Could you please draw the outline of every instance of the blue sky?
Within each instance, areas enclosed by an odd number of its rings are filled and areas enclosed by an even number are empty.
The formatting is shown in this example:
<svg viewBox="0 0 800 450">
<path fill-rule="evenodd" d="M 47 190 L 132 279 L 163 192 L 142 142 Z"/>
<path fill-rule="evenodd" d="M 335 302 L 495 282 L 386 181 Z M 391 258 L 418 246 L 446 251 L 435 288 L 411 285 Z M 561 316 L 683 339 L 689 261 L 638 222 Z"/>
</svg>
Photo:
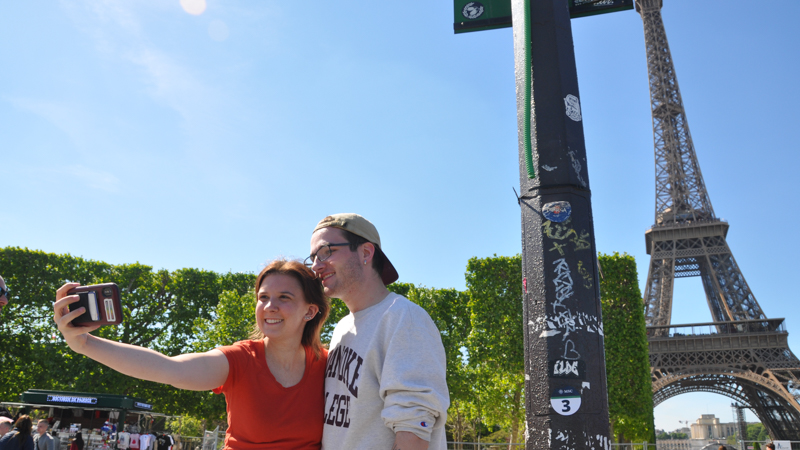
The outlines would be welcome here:
<svg viewBox="0 0 800 450">
<path fill-rule="evenodd" d="M 428 286 L 464 288 L 465 263 L 472 258 L 520 253 L 520 219 L 512 188 L 518 186 L 516 111 L 511 29 L 453 35 L 451 1 L 355 2 L 336 3 L 210 0 L 201 14 L 188 14 L 177 0 L 63 0 L 43 6 L 34 2 L 0 3 L 0 191 L 4 212 L 0 227 L 0 246 L 19 246 L 117 263 L 141 262 L 159 268 L 197 267 L 219 271 L 255 271 L 270 258 L 306 256 L 310 232 L 321 217 L 334 212 L 358 212 L 378 225 L 386 250 L 404 281 Z M 795 297 L 797 239 L 791 234 L 798 220 L 796 130 L 800 92 L 797 82 L 800 2 L 786 0 L 764 3 L 666 0 L 662 12 L 699 161 L 717 215 L 730 221 L 729 243 L 758 301 L 769 317 L 786 317 L 793 351 L 800 352 L 800 318 Z M 637 257 L 642 285 L 648 271 L 643 232 L 654 222 L 653 144 L 642 24 L 637 12 L 628 11 L 572 20 L 592 192 L 597 246 L 600 252 L 626 252 Z M 671 399 L 656 408 L 656 427 L 670 430 L 707 412 L 731 420 L 730 400 L 719 395 L 693 394 Z M 673 324 L 711 320 L 699 279 L 682 279 L 676 284 Z"/>
</svg>

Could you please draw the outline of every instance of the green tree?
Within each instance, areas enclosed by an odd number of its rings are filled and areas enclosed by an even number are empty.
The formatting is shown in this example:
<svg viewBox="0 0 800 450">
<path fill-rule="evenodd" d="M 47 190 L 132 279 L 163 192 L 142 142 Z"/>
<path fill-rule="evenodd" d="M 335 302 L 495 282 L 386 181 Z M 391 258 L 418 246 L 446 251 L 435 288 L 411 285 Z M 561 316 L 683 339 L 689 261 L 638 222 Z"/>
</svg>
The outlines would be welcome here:
<svg viewBox="0 0 800 450">
<path fill-rule="evenodd" d="M 235 342 L 248 339 L 255 327 L 255 310 L 256 300 L 254 290 L 250 290 L 242 296 L 235 291 L 225 291 L 220 294 L 220 299 L 210 319 L 199 318 L 194 321 L 194 334 L 196 338 L 194 348 L 196 352 L 204 352 L 222 346 L 231 345 Z"/>
<path fill-rule="evenodd" d="M 154 271 L 151 267 L 137 263 L 117 265 L 14 247 L 0 248 L 0 271 L 14 292 L 11 304 L 0 313 L 0 341 L 4 343 L 4 351 L 0 358 L 5 373 L 20 374 L 13 377 L 0 377 L 0 399 L 16 401 L 23 391 L 33 388 L 133 395 L 144 398 L 156 405 L 160 412 L 179 414 L 221 409 L 211 393 L 183 391 L 164 385 L 128 377 L 69 350 L 55 327 L 52 306 L 57 288 L 67 281 L 91 284 L 114 282 L 120 286 L 123 305 L 123 325 L 103 327 L 93 333 L 117 341 L 148 347 L 171 356 L 193 351 L 196 340 L 193 329 L 196 319 L 210 319 L 219 301 L 219 292 L 231 291 L 243 296 L 253 286 L 255 276 L 251 274 L 222 274 L 196 269 L 182 269 L 171 272 L 164 270 Z M 221 411 L 224 415 L 224 400 Z"/>
<path fill-rule="evenodd" d="M 602 303 L 603 325 L 605 336 L 605 349 L 608 395 L 609 399 L 609 414 L 613 433 L 618 442 L 638 442 L 647 441 L 655 443 L 653 406 L 648 347 L 642 299 L 638 284 L 638 277 L 634 258 L 630 255 L 614 253 L 613 255 L 600 254 L 598 259 L 603 276 L 600 285 Z"/>
<path fill-rule="evenodd" d="M 468 303 L 469 299 L 467 293 L 452 289 L 438 289 L 418 287 L 408 284 L 396 283 L 390 286 L 392 290 L 405 296 L 425 309 L 430 315 L 442 335 L 442 342 L 446 353 L 447 369 L 447 380 L 451 401 L 451 405 L 448 411 L 448 418 L 449 428 L 455 440 L 460 442 L 469 426 L 470 414 L 473 410 L 469 405 L 472 398 L 474 381 L 470 370 L 466 363 L 462 350 L 470 328 L 470 320 Z"/>
<path fill-rule="evenodd" d="M 321 341 L 325 344 L 329 344 L 332 337 L 332 334 L 335 327 L 339 320 L 349 314 L 349 311 L 343 301 L 337 298 L 330 299 L 331 309 L 328 318 L 323 326 L 321 333 Z"/>
<path fill-rule="evenodd" d="M 524 421 L 524 340 L 522 318 L 521 256 L 508 257 L 496 256 L 488 258 L 472 258 L 468 261 L 466 277 L 471 327 L 469 335 L 466 340 L 469 362 L 475 373 L 475 401 L 478 412 L 490 423 L 510 428 L 510 441 L 519 442 L 520 423 Z"/>
<path fill-rule="evenodd" d="M 752 441 L 763 441 L 768 440 L 769 436 L 765 427 L 760 423 L 752 423 L 747 425 L 747 440 Z"/>
<path fill-rule="evenodd" d="M 172 432 L 181 436 L 198 437 L 202 437 L 206 427 L 202 420 L 191 417 L 176 417 L 166 420 L 167 428 L 172 431 Z"/>
<path fill-rule="evenodd" d="M 119 393 L 145 398 L 165 413 L 191 415 L 184 427 L 196 427 L 199 419 L 209 428 L 225 422 L 225 397 L 207 392 L 183 391 L 170 386 L 129 378 L 68 350 L 52 322 L 52 304 L 56 289 L 68 279 L 86 284 L 114 282 L 121 286 L 124 323 L 117 327 L 103 327 L 95 333 L 107 338 L 151 348 L 169 355 L 206 350 L 247 338 L 254 324 L 254 274 L 233 273 L 221 274 L 197 269 L 157 270 L 140 263 L 116 265 L 74 257 L 10 247 L 0 249 L 0 271 L 14 292 L 11 304 L 0 315 L 0 341 L 6 345 L 0 361 L 9 372 L 20 376 L 0 378 L 0 400 L 15 400 L 22 391 L 32 388 Z M 451 400 L 447 428 L 457 442 L 489 435 L 520 441 L 520 424 L 524 419 L 524 364 L 521 277 L 521 257 L 472 258 L 467 264 L 467 291 L 429 288 L 396 282 L 388 287 L 426 309 L 440 331 L 447 358 L 447 377 Z M 652 398 L 640 402 L 635 395 L 649 394 L 649 375 L 641 303 L 633 258 L 616 255 L 600 257 L 605 278 L 601 284 L 606 337 L 606 353 L 612 423 L 623 436 L 643 441 L 652 437 Z M 342 301 L 332 298 L 332 311 L 323 330 L 323 342 L 328 342 L 335 323 L 349 312 Z M 633 354 L 644 348 L 644 361 Z M 650 436 L 639 437 L 649 428 Z"/>
</svg>

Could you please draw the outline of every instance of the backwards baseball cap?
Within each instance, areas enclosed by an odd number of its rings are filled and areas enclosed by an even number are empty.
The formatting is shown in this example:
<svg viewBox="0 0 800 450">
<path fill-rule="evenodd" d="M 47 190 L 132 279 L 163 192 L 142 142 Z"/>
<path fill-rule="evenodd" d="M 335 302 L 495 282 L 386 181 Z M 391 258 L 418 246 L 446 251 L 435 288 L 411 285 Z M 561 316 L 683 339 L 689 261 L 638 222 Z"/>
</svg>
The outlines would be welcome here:
<svg viewBox="0 0 800 450">
<path fill-rule="evenodd" d="M 357 214 L 351 213 L 342 213 L 328 216 L 323 219 L 318 223 L 313 232 L 323 228 L 333 227 L 344 230 L 359 236 L 374 244 L 383 251 L 377 229 L 373 224 L 363 217 Z M 397 280 L 399 276 L 396 270 L 384 252 L 385 262 L 381 276 L 382 281 L 386 286 Z"/>
</svg>

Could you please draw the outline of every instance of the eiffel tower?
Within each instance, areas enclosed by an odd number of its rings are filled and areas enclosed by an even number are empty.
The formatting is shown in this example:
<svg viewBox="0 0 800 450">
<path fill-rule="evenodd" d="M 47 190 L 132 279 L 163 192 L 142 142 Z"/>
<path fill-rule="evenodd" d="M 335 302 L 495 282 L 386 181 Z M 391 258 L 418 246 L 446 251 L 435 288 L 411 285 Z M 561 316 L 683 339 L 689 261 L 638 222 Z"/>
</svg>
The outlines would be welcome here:
<svg viewBox="0 0 800 450">
<path fill-rule="evenodd" d="M 664 0 L 636 0 L 635 5 L 643 20 L 654 132 L 656 179 L 655 223 L 645 234 L 647 252 L 651 257 L 644 298 L 655 405 L 680 394 L 695 392 L 710 392 L 725 395 L 752 411 L 764 425 L 772 438 L 778 440 L 800 440 L 800 361 L 788 347 L 788 333 L 782 319 L 768 319 L 747 284 L 726 242 L 729 224 L 715 216 L 696 156 L 660 11 Z M 713 322 L 672 326 L 671 319 L 674 278 L 695 276 L 701 277 Z"/>
</svg>

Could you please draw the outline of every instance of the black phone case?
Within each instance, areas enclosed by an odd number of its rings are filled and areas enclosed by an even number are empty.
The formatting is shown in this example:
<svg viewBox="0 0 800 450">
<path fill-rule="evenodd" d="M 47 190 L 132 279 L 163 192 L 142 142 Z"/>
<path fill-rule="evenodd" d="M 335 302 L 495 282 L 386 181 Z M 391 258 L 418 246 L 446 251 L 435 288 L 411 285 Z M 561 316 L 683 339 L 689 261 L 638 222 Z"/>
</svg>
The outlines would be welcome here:
<svg viewBox="0 0 800 450">
<path fill-rule="evenodd" d="M 97 324 L 102 325 L 117 325 L 122 323 L 122 312 L 119 287 L 114 283 L 105 283 L 103 284 L 76 287 L 67 292 L 68 295 L 79 295 L 80 300 L 69 305 L 69 310 L 73 311 L 82 307 L 86 307 L 86 312 L 71 321 L 76 325 L 93 325 Z"/>
</svg>

